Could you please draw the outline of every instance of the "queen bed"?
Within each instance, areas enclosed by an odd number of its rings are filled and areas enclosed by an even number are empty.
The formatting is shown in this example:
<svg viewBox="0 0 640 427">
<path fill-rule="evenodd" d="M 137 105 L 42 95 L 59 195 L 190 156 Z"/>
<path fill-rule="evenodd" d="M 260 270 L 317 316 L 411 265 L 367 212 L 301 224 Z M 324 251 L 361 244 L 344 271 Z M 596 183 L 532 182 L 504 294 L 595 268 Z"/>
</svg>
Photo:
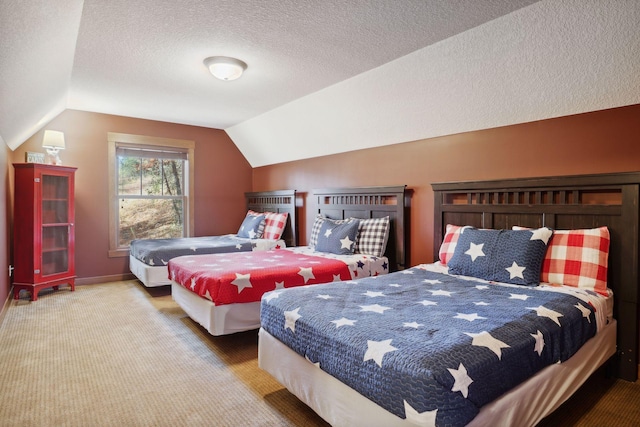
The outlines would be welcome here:
<svg viewBox="0 0 640 427">
<path fill-rule="evenodd" d="M 434 184 L 435 206 L 435 253 L 440 256 L 437 263 L 418 266 L 377 279 L 363 278 L 348 287 L 341 283 L 326 285 L 320 294 L 315 287 L 273 291 L 263 296 L 258 364 L 333 426 L 469 425 L 534 425 L 572 395 L 595 370 L 610 360 L 614 375 L 634 382 L 637 378 L 638 208 L 640 173 L 459 183 Z M 527 254 L 527 261 L 495 269 L 504 254 L 517 256 Z M 576 249 L 584 256 L 578 266 L 569 254 Z M 535 286 L 537 270 L 538 280 L 549 280 L 550 284 Z M 487 261 L 476 265 L 474 259 Z"/>
<path fill-rule="evenodd" d="M 383 275 L 404 267 L 405 186 L 314 190 L 317 203 L 317 216 L 314 221 L 309 246 L 284 248 L 261 252 L 184 256 L 172 259 L 168 265 L 172 286 L 172 297 L 188 315 L 215 336 L 256 329 L 260 326 L 260 300 L 262 295 L 269 290 L 340 281 L 349 281 L 356 278 Z"/>
<path fill-rule="evenodd" d="M 268 250 L 297 244 L 296 196 L 295 190 L 279 190 L 266 192 L 247 192 L 245 196 L 248 212 L 237 234 L 166 239 L 142 239 L 131 241 L 129 263 L 130 271 L 147 287 L 157 287 L 171 284 L 167 272 L 167 265 L 170 259 L 187 254 L 203 254 Z M 254 230 L 247 229 L 255 224 L 260 233 L 257 239 Z M 263 237 L 263 231 L 272 231 Z"/>
</svg>

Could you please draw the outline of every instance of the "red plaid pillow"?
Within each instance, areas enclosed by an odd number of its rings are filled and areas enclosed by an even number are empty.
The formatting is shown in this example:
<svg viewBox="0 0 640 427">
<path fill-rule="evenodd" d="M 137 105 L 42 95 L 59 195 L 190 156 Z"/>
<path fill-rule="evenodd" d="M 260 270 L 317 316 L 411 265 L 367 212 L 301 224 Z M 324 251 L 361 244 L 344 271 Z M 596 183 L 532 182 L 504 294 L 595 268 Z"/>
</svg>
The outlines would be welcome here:
<svg viewBox="0 0 640 427">
<path fill-rule="evenodd" d="M 592 229 L 564 230 L 555 230 L 549 243 L 543 264 L 540 280 L 545 282 L 589 289 L 607 296 L 607 285 L 608 257 L 610 241 L 610 235 L 607 227 L 601 227 Z"/>
<path fill-rule="evenodd" d="M 439 257 L 440 261 L 443 265 L 447 265 L 447 263 L 452 257 L 455 251 L 455 248 L 460 235 L 461 231 L 464 227 L 450 224 L 447 224 L 444 238 L 439 251 Z"/>
<path fill-rule="evenodd" d="M 262 237 L 264 239 L 271 239 L 276 240 L 280 239 L 285 228 L 288 215 L 288 213 L 280 213 L 266 212 L 260 213 L 254 212 L 250 210 L 249 212 L 255 214 L 265 214 L 265 225 Z"/>
</svg>

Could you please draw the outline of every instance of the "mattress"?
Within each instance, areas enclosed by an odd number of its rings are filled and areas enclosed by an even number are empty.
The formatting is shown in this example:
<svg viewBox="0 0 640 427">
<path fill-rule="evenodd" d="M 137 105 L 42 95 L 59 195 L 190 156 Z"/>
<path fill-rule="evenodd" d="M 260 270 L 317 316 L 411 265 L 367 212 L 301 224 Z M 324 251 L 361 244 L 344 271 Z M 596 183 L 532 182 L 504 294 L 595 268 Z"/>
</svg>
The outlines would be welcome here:
<svg viewBox="0 0 640 427">
<path fill-rule="evenodd" d="M 474 419 L 479 409 L 550 365 L 567 361 L 607 323 L 605 297 L 579 290 L 540 286 L 529 287 L 491 283 L 437 273 L 421 266 L 376 279 L 361 279 L 353 287 L 337 284 L 268 293 L 263 297 L 261 313 L 262 329 L 319 368 L 399 418 L 437 420 L 436 425 L 465 425 Z"/>
</svg>

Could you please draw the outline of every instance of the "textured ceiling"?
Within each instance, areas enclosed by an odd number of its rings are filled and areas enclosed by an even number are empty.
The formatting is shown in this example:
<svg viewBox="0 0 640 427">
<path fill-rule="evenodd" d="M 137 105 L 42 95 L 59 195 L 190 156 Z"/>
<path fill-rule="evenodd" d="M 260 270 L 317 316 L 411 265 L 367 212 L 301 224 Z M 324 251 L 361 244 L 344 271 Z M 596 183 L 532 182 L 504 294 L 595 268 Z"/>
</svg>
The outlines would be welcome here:
<svg viewBox="0 0 640 427">
<path fill-rule="evenodd" d="M 225 129 L 252 165 L 257 166 L 440 135 L 638 102 L 638 33 L 640 1 L 632 0 L 381 0 L 271 0 L 85 0 L 1 0 L 0 5 L 0 139 L 14 149 L 66 108 Z M 212 55 L 237 56 L 249 65 L 244 77 L 232 82 L 221 82 L 211 76 L 201 61 Z M 519 104 L 504 101 L 515 98 Z"/>
</svg>

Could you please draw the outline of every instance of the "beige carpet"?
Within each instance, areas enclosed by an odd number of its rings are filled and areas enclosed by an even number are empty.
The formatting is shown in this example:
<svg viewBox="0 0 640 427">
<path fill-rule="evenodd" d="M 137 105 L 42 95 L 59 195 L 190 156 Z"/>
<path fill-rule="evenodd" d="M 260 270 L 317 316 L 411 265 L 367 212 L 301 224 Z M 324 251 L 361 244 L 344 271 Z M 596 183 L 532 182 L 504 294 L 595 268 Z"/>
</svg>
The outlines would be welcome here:
<svg viewBox="0 0 640 427">
<path fill-rule="evenodd" d="M 319 417 L 257 366 L 257 333 L 253 331 L 224 337 L 213 337 L 187 317 L 171 299 L 168 288 L 146 289 L 135 281 L 76 287 L 75 293 L 65 289 L 41 292 L 38 301 L 30 302 L 27 298 L 12 302 L 0 327 L 0 426 L 327 426 Z M 540 425 L 549 426 L 640 426 L 640 384 L 612 380 L 597 375 L 564 406 Z"/>
</svg>

